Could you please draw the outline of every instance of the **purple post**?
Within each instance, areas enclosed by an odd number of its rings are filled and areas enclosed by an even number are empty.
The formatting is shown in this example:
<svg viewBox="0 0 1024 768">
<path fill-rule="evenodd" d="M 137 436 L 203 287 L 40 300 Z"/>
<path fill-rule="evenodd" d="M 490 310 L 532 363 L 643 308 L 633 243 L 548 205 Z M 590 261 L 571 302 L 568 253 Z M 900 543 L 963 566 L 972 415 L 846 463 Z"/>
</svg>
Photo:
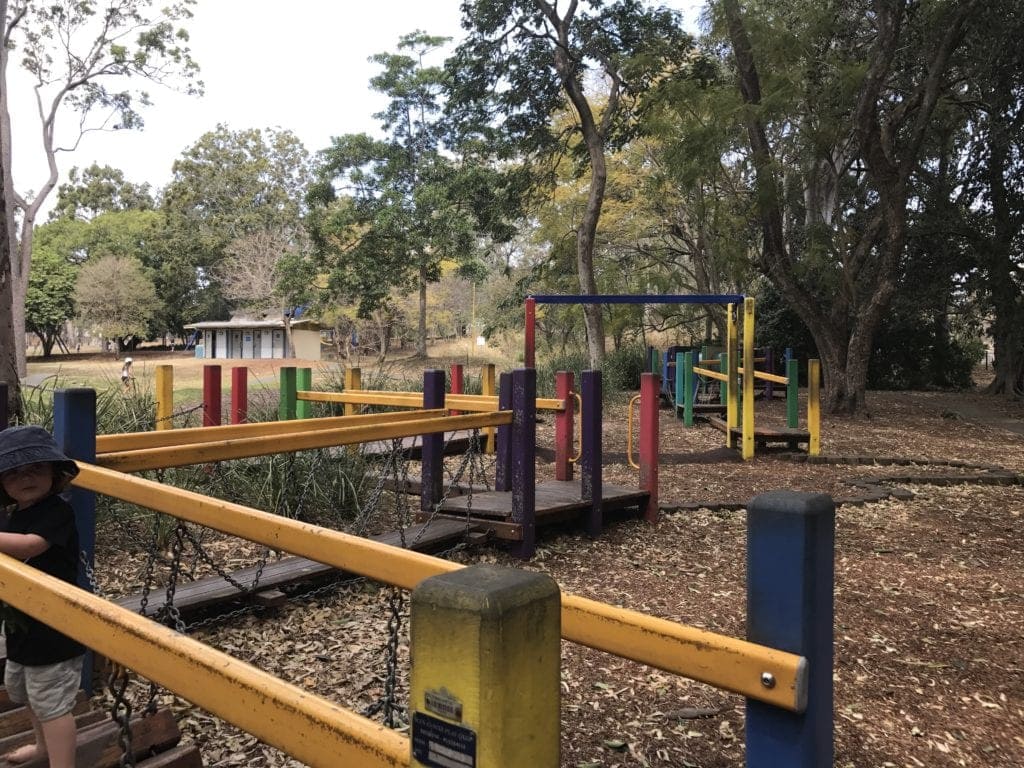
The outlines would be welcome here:
<svg viewBox="0 0 1024 768">
<path fill-rule="evenodd" d="M 536 380 L 536 371 L 531 368 L 515 370 L 512 375 L 512 403 L 513 417 L 511 445 L 512 521 L 521 526 L 522 538 L 512 549 L 513 554 L 525 560 L 533 557 L 536 547 L 535 511 Z"/>
<path fill-rule="evenodd" d="M 443 492 L 443 463 L 444 433 L 422 435 L 421 469 L 422 473 L 421 498 L 421 511 L 428 514 L 432 513 L 436 504 L 440 502 Z M 424 371 L 423 404 L 424 409 L 443 408 L 445 399 L 445 371 L 436 369 Z"/>
<path fill-rule="evenodd" d="M 509 462 L 511 454 L 511 433 L 512 427 L 508 425 L 497 426 L 496 444 L 495 491 L 506 492 L 511 491 L 511 471 Z M 512 411 L 512 374 L 507 372 L 499 374 L 499 391 L 498 395 L 499 411 Z"/>
<path fill-rule="evenodd" d="M 580 416 L 582 429 L 580 466 L 582 499 L 590 503 L 586 526 L 588 535 L 595 538 L 600 536 L 603 525 L 602 502 L 602 425 L 601 421 L 602 403 L 602 384 L 600 371 L 582 371 L 581 379 L 582 412 Z"/>
</svg>

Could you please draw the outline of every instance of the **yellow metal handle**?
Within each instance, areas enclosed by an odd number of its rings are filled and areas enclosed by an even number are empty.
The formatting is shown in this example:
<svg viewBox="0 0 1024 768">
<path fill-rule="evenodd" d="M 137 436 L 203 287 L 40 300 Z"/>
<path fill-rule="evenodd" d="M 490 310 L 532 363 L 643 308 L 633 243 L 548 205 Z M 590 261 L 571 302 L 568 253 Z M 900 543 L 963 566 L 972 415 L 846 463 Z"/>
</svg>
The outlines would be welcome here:
<svg viewBox="0 0 1024 768">
<path fill-rule="evenodd" d="M 639 464 L 634 461 L 632 448 L 633 442 L 633 407 L 634 403 L 641 399 L 641 395 L 635 395 L 629 402 L 628 408 L 627 429 L 627 449 L 626 453 L 628 462 L 631 467 L 638 470 L 640 469 Z"/>
<path fill-rule="evenodd" d="M 569 459 L 569 463 L 577 463 L 582 455 L 582 398 L 580 394 L 576 392 L 570 392 L 570 396 L 574 398 L 577 406 L 576 415 L 577 413 L 577 429 L 578 453 Z"/>
</svg>

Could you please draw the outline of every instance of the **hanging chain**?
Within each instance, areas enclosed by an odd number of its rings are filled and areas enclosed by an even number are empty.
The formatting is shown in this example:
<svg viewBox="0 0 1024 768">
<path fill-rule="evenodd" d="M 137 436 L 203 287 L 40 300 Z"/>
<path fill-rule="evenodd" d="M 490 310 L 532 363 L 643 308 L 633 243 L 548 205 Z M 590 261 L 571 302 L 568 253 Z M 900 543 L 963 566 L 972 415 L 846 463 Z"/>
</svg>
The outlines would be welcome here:
<svg viewBox="0 0 1024 768">
<path fill-rule="evenodd" d="M 118 737 L 118 743 L 121 750 L 121 755 L 119 765 L 123 768 L 134 768 L 135 764 L 132 746 L 131 720 L 132 706 L 126 694 L 129 682 L 129 671 L 110 660 L 111 666 L 107 681 L 107 687 L 112 697 L 112 701 L 110 709 L 111 717 L 119 726 Z"/>
</svg>

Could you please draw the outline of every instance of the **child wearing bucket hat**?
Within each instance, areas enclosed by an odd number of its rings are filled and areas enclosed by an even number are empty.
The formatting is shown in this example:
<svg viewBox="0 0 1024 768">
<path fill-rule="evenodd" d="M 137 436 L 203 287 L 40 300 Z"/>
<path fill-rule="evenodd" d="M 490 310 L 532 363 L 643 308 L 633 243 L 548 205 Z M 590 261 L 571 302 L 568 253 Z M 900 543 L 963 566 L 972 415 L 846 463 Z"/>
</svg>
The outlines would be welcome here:
<svg viewBox="0 0 1024 768">
<path fill-rule="evenodd" d="M 36 426 L 18 426 L 0 431 L 0 503 L 9 513 L 0 532 L 0 552 L 74 585 L 77 580 L 79 548 L 73 509 L 60 495 L 79 470 L 60 450 L 48 431 Z M 28 615 L 17 614 L 3 622 L 7 645 L 7 662 L 4 679 L 11 701 L 28 706 L 36 739 L 35 744 L 25 745 L 3 756 L 9 763 L 17 764 L 48 755 L 50 768 L 74 768 L 76 746 L 75 723 L 72 711 L 81 680 L 84 649 L 81 644 Z"/>
</svg>

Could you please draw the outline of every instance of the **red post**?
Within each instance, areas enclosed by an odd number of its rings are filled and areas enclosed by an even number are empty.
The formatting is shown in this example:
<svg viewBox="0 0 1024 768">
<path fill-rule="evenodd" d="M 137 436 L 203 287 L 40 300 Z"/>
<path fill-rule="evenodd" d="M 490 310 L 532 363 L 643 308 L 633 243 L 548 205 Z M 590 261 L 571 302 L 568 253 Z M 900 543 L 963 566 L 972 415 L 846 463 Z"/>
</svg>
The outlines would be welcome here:
<svg viewBox="0 0 1024 768">
<path fill-rule="evenodd" d="M 526 313 L 525 324 L 525 344 L 524 367 L 529 368 L 535 368 L 535 320 L 536 300 L 530 297 L 525 300 Z"/>
<path fill-rule="evenodd" d="M 573 466 L 570 460 L 572 456 L 573 432 L 575 399 L 572 394 L 574 383 L 574 374 L 570 371 L 561 371 L 556 373 L 556 397 L 565 401 L 565 411 L 556 412 L 554 425 L 555 433 L 555 480 L 573 480 Z"/>
<path fill-rule="evenodd" d="M 641 398 L 639 446 L 639 462 L 640 466 L 639 487 L 649 493 L 649 500 L 643 517 L 647 522 L 656 523 L 658 519 L 658 480 L 659 410 L 660 375 L 652 373 L 643 373 L 641 377 Z"/>
<path fill-rule="evenodd" d="M 203 426 L 217 426 L 221 424 L 221 365 L 204 365 L 203 372 L 203 398 L 204 402 L 203 415 Z"/>
<path fill-rule="evenodd" d="M 450 369 L 451 383 L 451 394 L 464 394 L 463 364 L 452 364 Z M 450 415 L 459 415 L 460 411 L 452 410 Z"/>
<path fill-rule="evenodd" d="M 247 376 L 248 368 L 244 366 L 237 366 L 232 368 L 231 413 L 230 418 L 232 424 L 239 424 L 246 423 L 247 419 Z"/>
</svg>

